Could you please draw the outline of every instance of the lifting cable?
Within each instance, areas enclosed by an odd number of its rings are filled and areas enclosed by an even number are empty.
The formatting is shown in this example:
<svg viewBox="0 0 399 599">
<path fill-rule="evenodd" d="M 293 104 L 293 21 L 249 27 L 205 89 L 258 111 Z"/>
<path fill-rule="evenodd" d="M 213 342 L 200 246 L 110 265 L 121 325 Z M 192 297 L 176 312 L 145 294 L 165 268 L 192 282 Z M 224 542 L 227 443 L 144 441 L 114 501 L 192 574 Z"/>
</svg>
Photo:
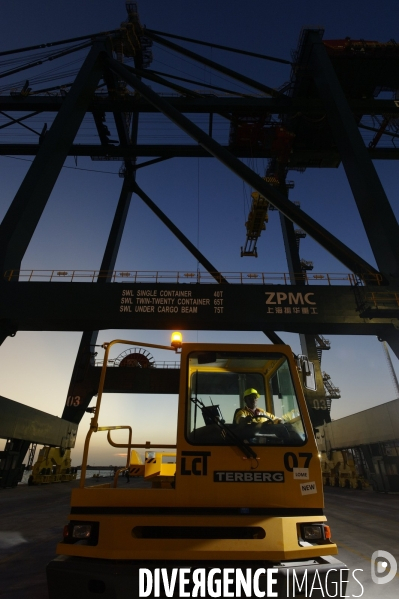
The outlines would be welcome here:
<svg viewBox="0 0 399 599">
<path fill-rule="evenodd" d="M 190 58 L 199 63 L 207 66 L 250 87 L 256 89 L 273 97 L 279 97 L 284 96 L 280 92 L 245 75 L 239 73 L 231 69 L 213 61 L 190 50 L 157 35 L 150 30 L 145 30 L 149 37 L 154 41 L 189 58 Z"/>
<path fill-rule="evenodd" d="M 0 52 L 0 57 L 2 56 L 24 52 L 34 50 L 65 44 L 84 40 L 91 39 L 91 40 L 97 37 L 104 36 L 120 32 L 119 28 L 118 30 L 113 30 L 82 36 L 59 41 L 41 44 L 7 51 Z"/>
<path fill-rule="evenodd" d="M 200 160 L 201 159 L 197 158 L 197 248 L 199 251 L 200 245 Z M 199 261 L 197 258 L 197 276 L 199 273 Z"/>
<path fill-rule="evenodd" d="M 63 169 L 76 170 L 103 174 L 107 174 L 116 176 L 120 177 L 119 171 L 116 172 L 85 168 L 75 166 L 68 166 L 64 164 L 62 167 Z M 135 170 L 145 167 L 170 159 L 170 157 L 160 157 L 148 161 L 136 164 L 132 169 Z M 32 163 L 33 160 L 16 156 L 8 155 L 1 155 L 0 159 L 3 157 Z"/>
<path fill-rule="evenodd" d="M 20 65 L 26 63 L 27 58 L 23 55 L 20 55 L 11 59 L 1 60 L 0 65 L 2 69 L 14 65 Z M 46 58 L 54 54 L 54 50 L 50 49 L 42 52 L 32 53 L 30 56 L 31 60 L 35 59 L 37 60 Z"/>
<path fill-rule="evenodd" d="M 173 34 L 171 34 L 151 29 L 144 28 L 144 32 L 147 32 L 156 34 L 197 44 L 219 49 L 240 54 L 276 62 L 289 65 L 293 64 L 292 62 L 284 59 L 273 57 L 266 55 L 252 52 L 230 47 L 212 43 L 202 41 Z"/>
<path fill-rule="evenodd" d="M 79 71 L 79 69 L 60 70 L 67 67 L 68 67 L 77 62 L 81 62 L 79 58 L 61 66 L 57 66 L 47 70 L 45 70 L 36 75 L 30 77 L 28 85 L 32 85 L 46 83 L 52 81 L 58 80 L 64 77 L 76 77 Z M 26 82 L 25 77 L 24 79 L 12 82 L 8 82 L 7 84 L 0 87 L 0 93 L 10 89 L 10 85 L 14 88 L 22 87 Z M 62 84 L 56 87 L 68 86 L 72 86 L 72 83 L 68 83 Z M 29 91 L 29 95 L 40 93 L 40 91 L 37 92 Z M 47 92 L 46 88 L 43 92 Z"/>
<path fill-rule="evenodd" d="M 42 64 L 45 62 L 51 61 L 61 57 L 88 47 L 92 45 L 91 41 L 84 44 L 79 45 L 52 55 L 42 60 L 39 60 L 23 65 L 20 67 L 6 71 L 7 72 L 0 73 L 0 79 L 5 77 L 28 69 Z"/>
<path fill-rule="evenodd" d="M 79 71 L 77 69 L 65 71 L 61 71 L 59 67 L 47 70 L 38 75 L 29 78 L 28 85 L 35 85 L 58 80 L 64 77 L 73 77 L 77 75 Z M 27 81 L 24 77 L 24 79 L 12 82 L 8 82 L 6 85 L 0 86 L 0 94 L 14 89 L 23 88 Z M 36 94 L 45 93 L 53 89 L 59 89 L 65 87 L 71 87 L 73 83 L 65 83 L 51 88 L 35 91 L 30 90 L 27 95 L 31 96 Z M 49 73 L 53 73 L 54 70 L 56 74 L 49 75 Z M 63 66 L 69 66 L 68 64 Z"/>
<path fill-rule="evenodd" d="M 222 76 L 219 71 L 217 71 L 214 67 L 210 66 L 210 68 L 213 72 L 215 76 L 224 81 L 230 83 L 233 78 L 236 85 L 244 90 L 246 90 L 249 95 L 251 95 L 249 91 L 249 86 L 238 83 L 238 80 L 231 76 L 230 75 L 230 79 Z M 160 43 L 158 43 L 159 49 L 160 49 L 167 54 L 171 55 L 174 59 L 176 50 L 173 52 L 168 50 Z M 192 69 L 193 63 L 198 66 L 198 60 L 194 59 L 189 61 L 184 58 L 180 56 L 180 60 L 188 64 Z M 184 74 L 189 74 L 184 71 L 175 67 L 171 67 L 175 70 Z M 168 67 L 169 65 L 157 59 L 157 63 L 161 64 Z M 203 71 L 206 73 L 206 69 L 204 67 Z M 191 71 L 189 75 L 192 75 Z"/>
<path fill-rule="evenodd" d="M 212 89 L 233 95 L 236 95 L 242 97 L 253 97 L 249 94 L 245 94 L 241 92 L 235 91 L 205 83 L 203 82 L 176 76 L 166 73 L 159 71 L 152 70 L 146 69 L 143 73 L 147 72 L 167 77 L 196 85 L 200 85 L 207 88 Z"/>
</svg>

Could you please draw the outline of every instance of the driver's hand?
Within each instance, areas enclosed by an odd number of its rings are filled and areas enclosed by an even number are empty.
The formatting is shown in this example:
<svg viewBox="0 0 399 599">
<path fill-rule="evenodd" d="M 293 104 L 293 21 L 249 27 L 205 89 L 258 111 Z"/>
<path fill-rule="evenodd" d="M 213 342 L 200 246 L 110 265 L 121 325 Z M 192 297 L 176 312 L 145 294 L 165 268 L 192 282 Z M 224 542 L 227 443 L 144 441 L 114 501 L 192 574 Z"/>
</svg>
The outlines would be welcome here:
<svg viewBox="0 0 399 599">
<path fill-rule="evenodd" d="M 279 418 L 276 418 L 273 420 L 273 424 L 279 424 L 283 421 Z"/>
</svg>

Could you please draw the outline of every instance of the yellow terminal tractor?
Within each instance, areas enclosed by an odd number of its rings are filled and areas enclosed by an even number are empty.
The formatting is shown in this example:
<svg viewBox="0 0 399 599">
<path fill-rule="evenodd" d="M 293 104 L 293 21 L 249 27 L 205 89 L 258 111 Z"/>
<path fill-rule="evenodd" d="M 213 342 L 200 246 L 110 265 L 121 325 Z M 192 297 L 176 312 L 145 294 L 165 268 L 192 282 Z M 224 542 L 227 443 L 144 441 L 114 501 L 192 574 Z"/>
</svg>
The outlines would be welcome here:
<svg viewBox="0 0 399 599">
<path fill-rule="evenodd" d="M 180 382 L 175 451 L 159 442 L 147 444 L 147 449 L 166 447 L 167 453 L 148 453 L 144 463 L 140 463 L 136 449 L 145 446 L 134 443 L 131 426 L 113 427 L 99 426 L 100 407 L 109 348 L 116 343 L 138 343 L 118 340 L 107 344 L 96 407 L 85 445 L 80 487 L 72 490 L 69 522 L 64 529 L 64 538 L 57 546 L 57 557 L 46 566 L 50 599 L 79 598 L 192 597 L 306 597 L 345 597 L 346 566 L 332 556 L 338 552 L 323 512 L 323 494 L 320 461 L 294 355 L 287 345 L 255 345 L 188 343 L 181 347 Z M 85 483 L 85 472 L 91 435 L 106 430 L 111 445 L 126 448 L 128 469 L 142 478 L 143 486 L 119 484 L 118 472 L 112 483 L 89 487 Z M 113 442 L 111 430 L 116 428 L 127 428 L 129 439 L 124 445 Z M 163 347 L 142 343 L 146 347 Z"/>
</svg>

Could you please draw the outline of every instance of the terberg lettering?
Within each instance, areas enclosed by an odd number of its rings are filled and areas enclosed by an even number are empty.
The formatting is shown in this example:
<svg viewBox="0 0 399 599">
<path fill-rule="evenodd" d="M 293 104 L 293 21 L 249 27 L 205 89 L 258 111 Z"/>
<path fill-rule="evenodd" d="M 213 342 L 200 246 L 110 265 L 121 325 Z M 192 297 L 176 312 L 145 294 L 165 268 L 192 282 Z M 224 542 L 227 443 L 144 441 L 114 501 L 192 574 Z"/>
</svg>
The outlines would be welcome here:
<svg viewBox="0 0 399 599">
<path fill-rule="evenodd" d="M 303 305 L 305 304 L 316 305 L 316 302 L 310 300 L 310 296 L 314 296 L 314 293 L 311 292 L 306 294 L 289 292 L 288 294 L 284 292 L 265 292 L 266 298 L 265 303 L 269 305 L 281 304 L 284 302 L 290 305 L 297 305 L 299 304 Z"/>
<path fill-rule="evenodd" d="M 258 482 L 279 483 L 284 482 L 284 472 L 280 471 L 254 471 L 256 472 L 248 471 L 214 471 L 214 482 L 235 482 L 254 483 Z"/>
</svg>

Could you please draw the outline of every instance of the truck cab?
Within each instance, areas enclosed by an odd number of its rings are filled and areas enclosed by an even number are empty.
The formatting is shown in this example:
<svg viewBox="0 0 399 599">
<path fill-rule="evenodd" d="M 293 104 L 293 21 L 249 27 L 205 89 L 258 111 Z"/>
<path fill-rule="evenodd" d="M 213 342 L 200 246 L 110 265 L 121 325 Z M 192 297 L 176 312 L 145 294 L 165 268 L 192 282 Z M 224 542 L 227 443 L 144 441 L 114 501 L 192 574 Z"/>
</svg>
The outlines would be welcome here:
<svg viewBox="0 0 399 599">
<path fill-rule="evenodd" d="M 91 487 L 84 482 L 85 451 L 80 488 L 72 489 L 70 517 L 63 539 L 57 546 L 57 556 L 47 567 L 50 599 L 74 596 L 87 598 L 100 593 L 102 597 L 212 596 L 212 584 L 224 584 L 227 572 L 228 591 L 238 584 L 235 575 L 242 576 L 244 596 L 296 596 L 287 592 L 296 585 L 302 589 L 316 576 L 323 588 L 340 583 L 341 593 L 346 593 L 341 574 L 345 566 L 332 556 L 337 553 L 323 510 L 322 475 L 317 447 L 293 353 L 287 345 L 248 345 L 188 343 L 181 347 L 176 449 L 148 454 L 144 464 L 138 464 L 134 432 L 143 423 L 132 423 L 126 448 L 128 469 L 141 476 L 142 486 L 120 485 L 117 472 L 113 483 Z M 108 439 L 115 447 L 109 428 L 98 425 L 101 397 L 99 392 L 96 409 L 86 443 L 87 451 L 92 433 L 108 431 Z M 247 405 L 246 398 L 256 395 L 256 407 Z M 156 440 L 150 447 L 160 448 Z M 212 576 L 211 586 L 207 577 Z"/>
</svg>

